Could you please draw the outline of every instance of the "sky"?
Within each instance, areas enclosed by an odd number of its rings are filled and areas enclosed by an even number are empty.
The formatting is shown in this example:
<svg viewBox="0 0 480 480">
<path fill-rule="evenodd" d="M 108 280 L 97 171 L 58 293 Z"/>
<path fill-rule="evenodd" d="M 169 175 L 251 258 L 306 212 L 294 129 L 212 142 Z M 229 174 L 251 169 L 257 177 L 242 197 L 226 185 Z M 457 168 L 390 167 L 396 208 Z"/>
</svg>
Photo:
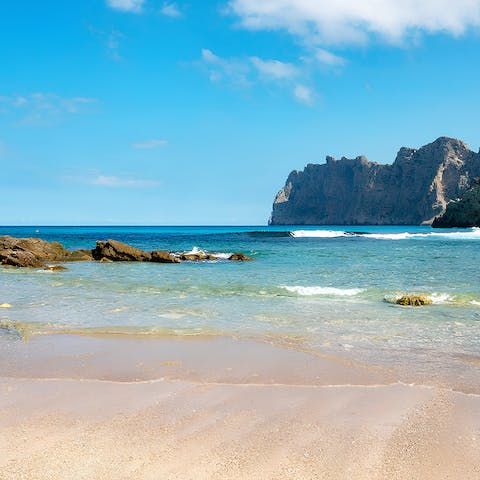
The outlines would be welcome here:
<svg viewBox="0 0 480 480">
<path fill-rule="evenodd" d="M 324 163 L 326 155 L 353 157 L 364 155 L 373 162 L 392 163 L 400 146 L 419 147 L 443 135 L 463 139 L 476 152 L 480 145 L 480 0 L 262 0 L 7 0 L 0 2 L 0 190 L 0 225 L 266 225 L 275 195 L 291 171 L 312 163 Z"/>
</svg>

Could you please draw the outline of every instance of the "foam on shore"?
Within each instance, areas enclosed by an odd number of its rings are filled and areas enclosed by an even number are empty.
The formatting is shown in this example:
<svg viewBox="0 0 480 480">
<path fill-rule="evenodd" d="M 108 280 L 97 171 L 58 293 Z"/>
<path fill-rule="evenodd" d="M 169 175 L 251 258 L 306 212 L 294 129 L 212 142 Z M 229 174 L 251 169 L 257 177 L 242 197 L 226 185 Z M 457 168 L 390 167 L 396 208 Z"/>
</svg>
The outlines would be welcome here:
<svg viewBox="0 0 480 480">
<path fill-rule="evenodd" d="M 357 295 L 363 291 L 363 289 L 357 288 L 338 288 L 332 287 L 310 286 L 282 286 L 282 288 L 292 293 L 295 293 L 301 296 L 313 296 L 317 295 L 340 296 L 353 296 Z"/>
</svg>

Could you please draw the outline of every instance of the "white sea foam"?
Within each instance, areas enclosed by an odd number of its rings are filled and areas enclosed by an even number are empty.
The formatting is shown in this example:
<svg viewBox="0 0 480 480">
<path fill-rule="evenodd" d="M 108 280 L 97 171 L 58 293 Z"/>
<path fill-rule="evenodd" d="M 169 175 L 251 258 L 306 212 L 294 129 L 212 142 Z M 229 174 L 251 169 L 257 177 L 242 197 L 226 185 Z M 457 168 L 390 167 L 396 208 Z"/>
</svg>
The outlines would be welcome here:
<svg viewBox="0 0 480 480">
<path fill-rule="evenodd" d="M 358 288 L 344 289 L 331 287 L 309 286 L 282 286 L 282 288 L 292 293 L 295 293 L 302 296 L 327 295 L 334 296 L 354 296 L 362 292 L 364 290 Z"/>
<path fill-rule="evenodd" d="M 347 235 L 346 231 L 323 230 L 297 230 L 290 232 L 290 235 L 295 238 L 310 238 L 308 237 L 317 238 L 328 238 L 343 237 Z"/>
<path fill-rule="evenodd" d="M 366 238 L 384 240 L 402 240 L 410 238 L 417 236 L 426 236 L 429 234 L 413 234 L 406 232 L 402 232 L 402 233 L 380 234 L 369 234 L 361 235 Z"/>
<path fill-rule="evenodd" d="M 472 305 L 476 306 L 480 306 L 480 301 L 473 300 L 469 303 Z"/>
<path fill-rule="evenodd" d="M 177 257 L 178 257 L 182 255 L 182 254 L 187 255 L 207 255 L 207 254 L 212 256 L 219 260 L 228 260 L 232 254 L 233 253 L 225 252 L 210 252 L 203 250 L 199 249 L 199 247 L 195 246 L 189 251 L 185 252 L 176 252 L 172 254 Z"/>
<path fill-rule="evenodd" d="M 404 232 L 383 234 L 375 233 L 362 235 L 367 238 L 390 240 L 401 240 L 413 238 L 434 238 L 457 239 L 463 240 L 476 239 L 480 239 L 480 228 L 473 228 L 462 231 L 448 232 L 444 231 L 440 232 L 418 233 L 414 233 Z"/>
<path fill-rule="evenodd" d="M 433 293 L 429 295 L 429 297 L 432 301 L 433 304 L 445 304 L 452 303 L 454 300 L 451 295 L 444 293 Z"/>
<path fill-rule="evenodd" d="M 462 231 L 439 231 L 424 233 L 412 233 L 408 232 L 388 233 L 363 233 L 342 231 L 330 230 L 301 230 L 291 231 L 290 235 L 295 238 L 327 238 L 350 237 L 361 237 L 370 239 L 385 240 L 400 240 L 420 238 L 440 238 L 458 240 L 469 240 L 476 239 L 480 240 L 480 228 L 473 228 Z"/>
</svg>

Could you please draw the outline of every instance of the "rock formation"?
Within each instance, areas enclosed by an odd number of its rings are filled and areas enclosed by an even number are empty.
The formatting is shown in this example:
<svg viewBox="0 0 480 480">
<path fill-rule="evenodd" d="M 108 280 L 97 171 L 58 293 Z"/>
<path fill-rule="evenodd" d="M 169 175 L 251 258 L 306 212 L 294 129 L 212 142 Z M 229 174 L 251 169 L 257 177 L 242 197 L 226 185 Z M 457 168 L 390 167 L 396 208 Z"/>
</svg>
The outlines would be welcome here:
<svg viewBox="0 0 480 480">
<path fill-rule="evenodd" d="M 96 248 L 92 250 L 93 259 L 103 261 L 107 260 L 114 261 L 129 261 L 146 262 L 169 263 L 179 263 L 180 260 L 166 251 L 158 250 L 151 252 L 147 252 L 115 240 L 109 240 L 105 241 L 97 241 Z"/>
<path fill-rule="evenodd" d="M 431 227 L 438 228 L 450 228 L 459 227 L 463 228 L 472 227 L 480 227 L 480 179 L 476 178 L 472 183 L 472 185 L 463 195 L 459 200 L 453 200 L 447 204 L 445 212 L 440 216 L 434 219 Z"/>
<path fill-rule="evenodd" d="M 189 261 L 212 260 L 218 260 L 225 257 L 200 251 L 196 253 L 174 254 L 163 250 L 145 251 L 115 240 L 97 241 L 94 250 L 78 250 L 72 251 L 65 249 L 59 242 L 49 242 L 36 238 L 16 238 L 4 235 L 0 240 L 0 265 L 7 266 L 42 268 L 53 271 L 61 271 L 67 269 L 59 265 L 49 265 L 45 262 L 63 262 L 97 260 L 101 262 L 123 262 L 127 261 L 134 262 L 175 263 L 179 263 L 183 260 Z M 225 259 L 233 261 L 246 261 L 254 259 L 241 253 L 234 253 Z"/>
<path fill-rule="evenodd" d="M 318 165 L 310 164 L 302 171 L 291 171 L 284 187 L 279 191 L 275 199 L 270 224 L 275 225 L 355 225 L 365 224 L 378 225 L 409 225 L 430 224 L 434 218 L 444 212 L 449 201 L 459 197 L 466 189 L 474 177 L 480 176 L 480 153 L 472 152 L 464 142 L 455 139 L 442 137 L 419 149 L 401 147 L 393 164 L 381 164 L 370 162 L 363 156 L 352 159 L 343 158 L 338 160 L 328 156 L 325 164 Z"/>
<path fill-rule="evenodd" d="M 9 236 L 2 236 L 0 239 L 0 263 L 4 265 L 27 267 L 46 267 L 45 262 L 64 262 L 88 260 L 93 260 L 90 250 L 82 250 L 70 251 L 66 249 L 58 242 L 49 242 L 36 238 L 16 238 Z"/>
<path fill-rule="evenodd" d="M 404 306 L 417 306 L 430 305 L 433 303 L 431 299 L 424 295 L 404 295 L 394 301 L 396 304 Z"/>
</svg>

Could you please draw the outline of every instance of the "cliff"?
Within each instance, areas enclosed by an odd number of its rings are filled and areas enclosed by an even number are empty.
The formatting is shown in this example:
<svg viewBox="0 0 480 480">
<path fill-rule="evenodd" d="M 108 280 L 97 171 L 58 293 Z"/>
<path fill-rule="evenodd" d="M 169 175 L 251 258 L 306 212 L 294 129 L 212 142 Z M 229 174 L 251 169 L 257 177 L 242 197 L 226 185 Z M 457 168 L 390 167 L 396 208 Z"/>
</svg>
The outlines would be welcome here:
<svg viewBox="0 0 480 480">
<path fill-rule="evenodd" d="M 447 205 L 446 210 L 442 215 L 434 219 L 432 226 L 436 228 L 471 227 L 480 227 L 480 179 L 476 178 L 473 182 L 472 186 L 466 191 L 460 199 L 452 201 Z"/>
<path fill-rule="evenodd" d="M 363 224 L 382 225 L 407 225 L 430 224 L 434 218 L 444 212 L 449 201 L 460 197 L 470 184 L 474 177 L 480 176 L 480 153 L 472 152 L 463 141 L 445 137 L 441 137 L 433 142 L 418 149 L 404 147 L 400 149 L 393 164 L 381 164 L 370 162 L 363 156 L 352 159 L 327 157 L 325 164 L 310 164 L 302 171 L 291 172 L 284 186 L 276 196 L 270 221 L 271 225 L 319 225 Z"/>
</svg>

